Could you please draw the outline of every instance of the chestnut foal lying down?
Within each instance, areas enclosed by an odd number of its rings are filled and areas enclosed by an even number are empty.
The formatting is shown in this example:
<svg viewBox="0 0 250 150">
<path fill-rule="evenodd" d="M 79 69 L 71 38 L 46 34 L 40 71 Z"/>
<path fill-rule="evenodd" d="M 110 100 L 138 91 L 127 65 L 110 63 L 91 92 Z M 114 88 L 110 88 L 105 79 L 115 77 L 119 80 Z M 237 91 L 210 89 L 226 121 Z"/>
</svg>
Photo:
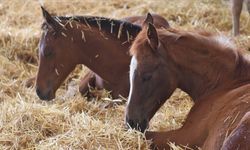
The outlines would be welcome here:
<svg viewBox="0 0 250 150">
<path fill-rule="evenodd" d="M 43 16 L 45 20 L 42 26 L 43 33 L 42 34 L 39 45 L 39 67 L 36 82 L 36 92 L 40 99 L 45 100 L 49 100 L 53 99 L 58 88 L 65 79 L 74 69 L 77 64 L 83 64 L 92 70 L 85 75 L 80 84 L 80 92 L 84 94 L 89 91 L 89 86 L 95 87 L 99 89 L 104 89 L 111 90 L 113 98 L 116 98 L 120 95 L 127 97 L 129 88 L 129 79 L 128 75 L 130 59 L 132 58 L 127 54 L 132 42 L 141 29 L 141 25 L 145 17 L 141 16 L 135 16 L 126 18 L 122 21 L 113 19 L 100 17 L 78 16 L 67 17 L 59 16 L 52 17 L 42 6 Z M 157 27 L 169 28 L 168 22 L 162 17 L 158 15 L 148 15 L 147 19 L 154 19 Z"/>
<path fill-rule="evenodd" d="M 173 142 L 184 146 L 188 146 L 195 149 L 199 146 L 204 150 L 250 150 L 250 61 L 248 57 L 240 53 L 228 39 L 220 35 L 215 35 L 203 32 L 189 32 L 170 29 L 156 29 L 150 21 L 138 35 L 132 45 L 130 52 L 132 56 L 130 67 L 130 90 L 128 102 L 126 110 L 126 122 L 130 127 L 135 128 L 143 132 L 147 127 L 150 120 L 158 110 L 172 94 L 176 88 L 180 88 L 191 96 L 195 103 L 193 107 L 188 115 L 184 124 L 180 129 L 166 132 L 146 132 L 146 138 L 153 141 L 152 148 L 165 149 L 170 149 L 168 142 Z"/>
</svg>

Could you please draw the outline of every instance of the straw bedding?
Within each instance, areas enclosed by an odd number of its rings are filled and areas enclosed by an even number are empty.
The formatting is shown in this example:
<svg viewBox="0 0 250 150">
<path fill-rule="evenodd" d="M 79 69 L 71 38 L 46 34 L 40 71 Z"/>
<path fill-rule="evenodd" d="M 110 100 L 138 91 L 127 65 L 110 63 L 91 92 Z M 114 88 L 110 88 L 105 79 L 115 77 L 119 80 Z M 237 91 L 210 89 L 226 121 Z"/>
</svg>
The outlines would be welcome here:
<svg viewBox="0 0 250 150">
<path fill-rule="evenodd" d="M 143 134 L 137 132 L 133 130 L 125 130 L 124 125 L 124 105 L 114 105 L 111 107 L 106 107 L 111 101 L 108 91 L 98 91 L 102 96 L 89 102 L 79 94 L 78 89 L 79 78 L 88 70 L 83 66 L 78 66 L 76 70 L 72 73 L 58 91 L 56 99 L 51 102 L 43 102 L 36 96 L 34 87 L 28 79 L 36 75 L 38 60 L 37 54 L 39 37 L 41 33 L 40 26 L 43 20 L 42 18 L 39 1 L 34 0 L 1 0 L 0 3 L 0 149 L 148 149 L 149 142 L 144 140 Z M 89 0 L 82 1 L 78 0 L 56 0 L 54 1 L 46 0 L 41 2 L 52 14 L 63 15 L 93 15 L 117 18 L 126 17 L 132 15 L 145 14 L 149 12 L 161 14 L 169 20 L 170 24 L 176 28 L 185 29 L 204 29 L 212 32 L 225 34 L 231 37 L 231 16 L 228 1 L 224 0 L 154 0 L 101 0 L 97 1 Z M 153 118 L 150 124 L 150 130 L 165 130 L 176 129 L 180 127 L 192 105 L 192 100 L 183 92 L 178 89 L 170 99 Z M 232 38 L 240 49 L 249 50 L 250 46 L 250 38 L 249 36 L 250 30 L 249 16 L 245 10 L 241 17 L 242 28 L 241 29 L 242 35 L 236 38 Z M 182 149 L 172 143 L 171 143 L 173 149 Z M 28 89 L 27 84 L 31 85 Z"/>
</svg>

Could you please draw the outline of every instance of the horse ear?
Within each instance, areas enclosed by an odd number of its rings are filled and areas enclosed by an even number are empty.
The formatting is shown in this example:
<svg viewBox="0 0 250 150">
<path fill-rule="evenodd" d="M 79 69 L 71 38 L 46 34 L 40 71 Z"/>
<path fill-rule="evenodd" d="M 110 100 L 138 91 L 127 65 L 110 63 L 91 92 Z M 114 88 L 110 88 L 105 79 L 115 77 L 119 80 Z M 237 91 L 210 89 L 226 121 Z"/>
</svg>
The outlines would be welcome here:
<svg viewBox="0 0 250 150">
<path fill-rule="evenodd" d="M 143 23 L 143 27 L 146 26 L 148 26 L 149 23 L 153 24 L 153 18 L 151 14 L 149 13 L 147 13 L 147 15 Z"/>
<path fill-rule="evenodd" d="M 46 23 L 50 26 L 56 31 L 62 30 L 61 29 L 62 27 L 59 22 L 54 19 L 42 5 L 41 7 L 42 11 L 44 19 L 45 19 Z"/>
<path fill-rule="evenodd" d="M 147 35 L 148 41 L 150 45 L 153 50 L 157 50 L 159 44 L 158 35 L 156 29 L 153 24 L 149 23 L 148 26 Z"/>
</svg>

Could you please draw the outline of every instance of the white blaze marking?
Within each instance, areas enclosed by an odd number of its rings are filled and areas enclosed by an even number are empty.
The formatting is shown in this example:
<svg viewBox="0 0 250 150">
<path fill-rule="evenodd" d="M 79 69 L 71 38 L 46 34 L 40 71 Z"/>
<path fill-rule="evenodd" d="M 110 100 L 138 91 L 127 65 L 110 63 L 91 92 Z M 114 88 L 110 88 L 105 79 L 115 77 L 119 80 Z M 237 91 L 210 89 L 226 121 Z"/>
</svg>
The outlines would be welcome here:
<svg viewBox="0 0 250 150">
<path fill-rule="evenodd" d="M 131 60 L 130 67 L 129 77 L 130 79 L 130 88 L 128 100 L 128 104 L 129 104 L 131 97 L 133 89 L 133 85 L 134 75 L 135 70 L 137 67 L 137 61 L 134 55 Z"/>
</svg>

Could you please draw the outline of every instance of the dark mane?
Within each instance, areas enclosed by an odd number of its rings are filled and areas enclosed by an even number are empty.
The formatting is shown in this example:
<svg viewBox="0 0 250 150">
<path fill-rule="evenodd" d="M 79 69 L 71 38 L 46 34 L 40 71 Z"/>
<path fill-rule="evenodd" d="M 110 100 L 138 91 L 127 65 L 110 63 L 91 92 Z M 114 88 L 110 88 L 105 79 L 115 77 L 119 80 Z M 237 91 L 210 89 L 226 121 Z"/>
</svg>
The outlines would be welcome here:
<svg viewBox="0 0 250 150">
<path fill-rule="evenodd" d="M 85 25 L 90 28 L 96 28 L 100 30 L 101 31 L 107 31 L 105 32 L 110 33 L 113 35 L 118 38 L 120 38 L 120 36 L 124 36 L 127 38 L 128 35 L 130 39 L 131 38 L 135 38 L 137 34 L 141 31 L 141 26 L 133 24 L 129 22 L 115 19 L 102 17 L 92 16 L 56 16 L 52 17 L 55 18 L 59 22 L 65 25 L 64 21 L 65 22 L 66 20 L 66 23 L 71 21 L 75 21 Z M 43 23 L 42 28 L 43 30 L 46 25 L 46 23 Z"/>
</svg>

